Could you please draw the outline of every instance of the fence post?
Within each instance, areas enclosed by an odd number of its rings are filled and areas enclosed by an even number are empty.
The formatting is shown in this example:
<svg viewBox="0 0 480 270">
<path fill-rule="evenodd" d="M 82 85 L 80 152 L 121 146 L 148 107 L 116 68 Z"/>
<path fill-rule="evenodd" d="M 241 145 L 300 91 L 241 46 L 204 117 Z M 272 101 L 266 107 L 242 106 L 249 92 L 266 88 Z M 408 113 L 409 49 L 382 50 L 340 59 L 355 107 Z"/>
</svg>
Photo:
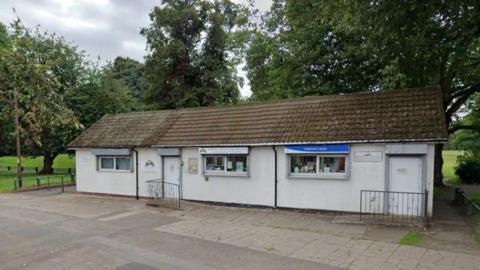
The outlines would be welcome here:
<svg viewBox="0 0 480 270">
<path fill-rule="evenodd" d="M 73 173 L 70 173 L 71 184 L 72 183 L 74 183 L 74 177 Z"/>
<path fill-rule="evenodd" d="M 64 176 L 62 176 L 61 179 L 61 192 L 64 193 Z"/>
</svg>

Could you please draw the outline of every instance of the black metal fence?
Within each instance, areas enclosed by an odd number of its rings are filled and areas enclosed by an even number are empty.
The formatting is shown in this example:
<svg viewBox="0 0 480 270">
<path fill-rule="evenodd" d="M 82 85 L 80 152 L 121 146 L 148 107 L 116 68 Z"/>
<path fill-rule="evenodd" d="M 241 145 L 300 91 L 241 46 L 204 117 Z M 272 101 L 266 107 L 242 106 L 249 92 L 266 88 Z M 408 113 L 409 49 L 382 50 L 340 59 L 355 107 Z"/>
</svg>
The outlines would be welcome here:
<svg viewBox="0 0 480 270">
<path fill-rule="evenodd" d="M 180 185 L 172 183 L 166 182 L 160 179 L 150 180 L 146 181 L 147 192 L 149 200 L 147 204 L 155 206 L 164 206 L 174 208 L 181 208 L 180 202 L 180 198 L 181 190 Z"/>
<path fill-rule="evenodd" d="M 369 223 L 375 223 L 395 225 L 402 224 L 419 224 L 428 225 L 428 191 L 423 192 L 403 192 L 391 191 L 369 190 L 361 190 L 360 197 L 360 220 Z"/>
<path fill-rule="evenodd" d="M 27 177 L 23 177 L 21 181 L 16 177 L 13 181 L 14 191 L 33 190 L 43 188 L 49 189 L 55 187 L 59 187 L 61 192 L 65 192 L 65 186 L 70 186 L 75 184 L 75 174 L 65 174 L 63 175 L 53 175 L 39 176 L 41 175 Z"/>
<path fill-rule="evenodd" d="M 0 174 L 16 174 L 17 172 L 17 166 L 0 166 Z M 75 170 L 72 168 L 52 168 L 52 174 L 72 174 Z M 22 172 L 30 174 L 40 174 L 42 168 L 38 167 L 25 167 L 21 167 Z"/>
</svg>

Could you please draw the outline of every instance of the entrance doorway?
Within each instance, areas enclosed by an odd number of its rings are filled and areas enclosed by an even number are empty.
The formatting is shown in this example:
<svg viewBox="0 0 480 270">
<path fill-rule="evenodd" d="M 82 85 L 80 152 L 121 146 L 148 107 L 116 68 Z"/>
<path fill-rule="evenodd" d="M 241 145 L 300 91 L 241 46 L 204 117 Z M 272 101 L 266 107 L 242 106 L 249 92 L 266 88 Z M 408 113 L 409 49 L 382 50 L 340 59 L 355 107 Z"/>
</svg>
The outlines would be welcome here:
<svg viewBox="0 0 480 270">
<path fill-rule="evenodd" d="M 164 162 L 163 166 L 164 174 L 164 181 L 170 183 L 178 185 L 180 185 L 180 158 L 178 157 L 164 157 Z"/>
<path fill-rule="evenodd" d="M 389 192 L 388 203 L 388 213 L 396 215 L 421 216 L 423 212 L 423 192 L 422 188 L 423 170 L 423 159 L 420 157 L 389 157 L 389 169 L 388 188 Z"/>
</svg>

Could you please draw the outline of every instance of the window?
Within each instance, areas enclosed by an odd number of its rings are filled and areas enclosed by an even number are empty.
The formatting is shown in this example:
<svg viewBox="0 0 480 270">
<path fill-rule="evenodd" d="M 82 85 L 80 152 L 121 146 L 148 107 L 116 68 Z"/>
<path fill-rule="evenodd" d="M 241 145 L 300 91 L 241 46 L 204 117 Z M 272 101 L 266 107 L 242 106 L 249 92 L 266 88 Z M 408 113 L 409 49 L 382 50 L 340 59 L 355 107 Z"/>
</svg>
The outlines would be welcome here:
<svg viewBox="0 0 480 270">
<path fill-rule="evenodd" d="M 225 166 L 224 157 L 222 156 L 207 156 L 206 159 L 206 170 L 209 171 L 223 171 L 225 170 Z"/>
<path fill-rule="evenodd" d="M 317 157 L 315 156 L 291 156 L 291 173 L 317 173 Z"/>
<path fill-rule="evenodd" d="M 98 156 L 99 164 L 99 168 L 100 170 L 109 171 L 131 171 L 132 169 L 132 161 L 130 156 L 100 156 L 99 158 Z"/>
<path fill-rule="evenodd" d="M 248 169 L 247 155 L 204 155 L 204 172 L 208 174 L 222 174 L 226 175 L 233 174 L 231 175 L 243 174 L 247 175 Z"/>
<path fill-rule="evenodd" d="M 114 169 L 114 158 L 112 157 L 101 157 L 100 160 L 100 168 L 103 169 Z"/>
<path fill-rule="evenodd" d="M 336 177 L 345 178 L 347 170 L 346 161 L 347 159 L 345 155 L 340 156 L 324 155 L 290 155 L 290 166 L 289 171 L 291 176 L 310 176 L 322 178 L 323 177 L 330 177 L 334 178 Z"/>
</svg>

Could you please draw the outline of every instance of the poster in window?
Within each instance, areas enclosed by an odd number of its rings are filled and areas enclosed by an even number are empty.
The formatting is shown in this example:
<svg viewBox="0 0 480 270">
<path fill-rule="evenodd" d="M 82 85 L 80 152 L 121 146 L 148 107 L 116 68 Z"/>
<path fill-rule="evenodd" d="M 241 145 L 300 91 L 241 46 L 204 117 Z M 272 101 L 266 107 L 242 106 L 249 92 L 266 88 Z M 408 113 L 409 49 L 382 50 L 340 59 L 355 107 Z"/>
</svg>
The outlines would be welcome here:
<svg viewBox="0 0 480 270">
<path fill-rule="evenodd" d="M 198 159 L 196 158 L 189 158 L 188 161 L 188 170 L 189 174 L 197 174 L 198 172 Z"/>
</svg>

